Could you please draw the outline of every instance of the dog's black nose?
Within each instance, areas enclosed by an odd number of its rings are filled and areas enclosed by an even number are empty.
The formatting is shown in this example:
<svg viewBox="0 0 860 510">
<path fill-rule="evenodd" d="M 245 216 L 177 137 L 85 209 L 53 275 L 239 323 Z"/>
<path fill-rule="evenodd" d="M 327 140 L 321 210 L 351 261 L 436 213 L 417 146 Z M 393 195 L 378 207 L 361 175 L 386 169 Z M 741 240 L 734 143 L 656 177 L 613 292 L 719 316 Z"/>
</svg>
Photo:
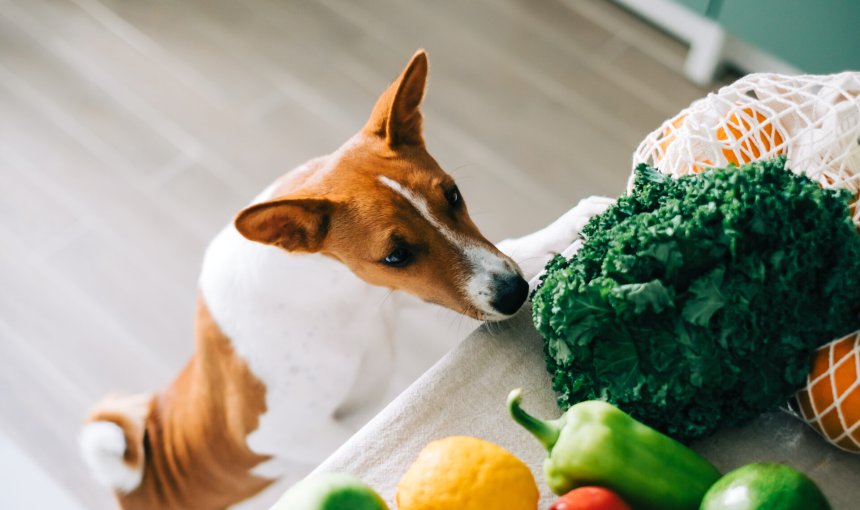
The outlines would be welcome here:
<svg viewBox="0 0 860 510">
<path fill-rule="evenodd" d="M 495 280 L 495 297 L 491 302 L 491 306 L 500 313 L 506 315 L 512 315 L 520 308 L 527 298 L 529 289 L 528 284 L 523 278 L 516 274 L 513 275 L 500 277 Z"/>
</svg>

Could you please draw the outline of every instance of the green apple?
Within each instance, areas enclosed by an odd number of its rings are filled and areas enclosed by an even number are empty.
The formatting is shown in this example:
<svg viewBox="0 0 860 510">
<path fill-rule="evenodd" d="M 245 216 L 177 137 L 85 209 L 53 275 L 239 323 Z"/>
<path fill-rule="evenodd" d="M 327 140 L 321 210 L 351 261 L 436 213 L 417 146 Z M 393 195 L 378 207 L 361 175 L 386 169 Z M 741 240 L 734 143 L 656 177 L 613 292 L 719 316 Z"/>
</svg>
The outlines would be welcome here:
<svg viewBox="0 0 860 510">
<path fill-rule="evenodd" d="M 322 473 L 309 476 L 291 487 L 270 510 L 388 510 L 386 503 L 372 488 L 354 476 L 338 473 Z"/>
</svg>

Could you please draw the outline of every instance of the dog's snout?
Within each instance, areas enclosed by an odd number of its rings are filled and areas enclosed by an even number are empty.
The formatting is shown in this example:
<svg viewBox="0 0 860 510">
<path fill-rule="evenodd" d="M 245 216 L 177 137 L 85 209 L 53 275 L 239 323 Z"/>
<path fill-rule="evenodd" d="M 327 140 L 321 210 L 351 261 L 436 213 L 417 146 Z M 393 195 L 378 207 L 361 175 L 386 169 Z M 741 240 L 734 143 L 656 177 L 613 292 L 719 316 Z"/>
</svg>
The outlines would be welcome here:
<svg viewBox="0 0 860 510">
<path fill-rule="evenodd" d="M 490 303 L 493 308 L 500 313 L 506 315 L 512 315 L 520 308 L 527 298 L 529 289 L 528 284 L 519 274 L 513 274 L 509 275 L 499 275 L 494 280 L 495 297 Z"/>
</svg>

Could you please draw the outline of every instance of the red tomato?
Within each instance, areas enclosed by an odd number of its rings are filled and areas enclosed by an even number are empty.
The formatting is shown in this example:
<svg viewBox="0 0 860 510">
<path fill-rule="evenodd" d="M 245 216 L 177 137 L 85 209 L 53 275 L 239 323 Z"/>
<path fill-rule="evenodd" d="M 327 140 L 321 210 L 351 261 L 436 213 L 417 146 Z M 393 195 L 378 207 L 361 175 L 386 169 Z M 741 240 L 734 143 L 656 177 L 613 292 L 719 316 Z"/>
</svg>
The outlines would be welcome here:
<svg viewBox="0 0 860 510">
<path fill-rule="evenodd" d="M 569 492 L 563 496 L 552 505 L 549 510 L 631 510 L 631 507 L 627 504 L 616 494 L 608 489 L 600 487 L 580 487 Z"/>
</svg>

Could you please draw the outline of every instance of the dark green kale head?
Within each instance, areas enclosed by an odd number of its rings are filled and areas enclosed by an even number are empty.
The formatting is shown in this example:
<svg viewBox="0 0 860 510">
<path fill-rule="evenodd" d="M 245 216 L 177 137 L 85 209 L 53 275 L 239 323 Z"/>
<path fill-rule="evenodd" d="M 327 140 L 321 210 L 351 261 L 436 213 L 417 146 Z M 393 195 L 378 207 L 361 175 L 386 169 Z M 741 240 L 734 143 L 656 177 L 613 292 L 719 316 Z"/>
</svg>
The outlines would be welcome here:
<svg viewBox="0 0 860 510">
<path fill-rule="evenodd" d="M 603 398 L 645 423 L 683 441 L 707 435 L 719 427 L 738 424 L 782 404 L 805 382 L 812 352 L 825 342 L 860 328 L 860 236 L 849 219 L 850 192 L 822 189 L 815 181 L 784 169 L 784 158 L 737 167 L 718 169 L 674 179 L 642 164 L 636 171 L 634 190 L 601 215 L 593 218 L 583 230 L 584 245 L 569 262 L 558 256 L 547 265 L 547 273 L 533 297 L 533 321 L 545 340 L 548 367 L 562 410 L 582 400 Z"/>
</svg>

